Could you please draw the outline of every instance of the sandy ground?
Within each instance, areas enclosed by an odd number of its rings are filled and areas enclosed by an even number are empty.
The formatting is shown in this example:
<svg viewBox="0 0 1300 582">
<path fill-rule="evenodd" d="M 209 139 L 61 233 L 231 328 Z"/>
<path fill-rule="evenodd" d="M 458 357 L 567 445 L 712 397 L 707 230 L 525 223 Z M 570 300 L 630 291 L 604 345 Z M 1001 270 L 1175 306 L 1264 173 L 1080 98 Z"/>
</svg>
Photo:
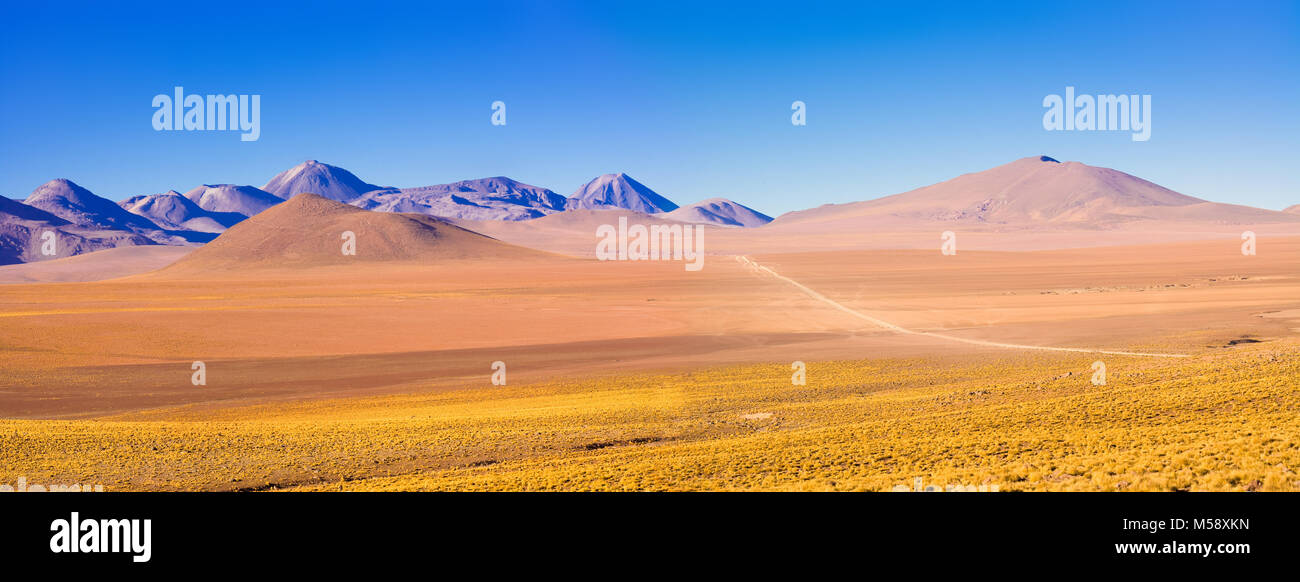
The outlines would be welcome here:
<svg viewBox="0 0 1300 582">
<path fill-rule="evenodd" d="M 1252 231 L 1260 238 L 1287 238 L 1300 236 L 1300 222 L 1231 223 L 1191 220 L 1156 220 L 1078 225 L 1022 225 L 911 221 L 885 216 L 846 219 L 826 222 L 775 222 L 755 228 L 705 226 L 705 252 L 716 254 L 760 254 L 854 250 L 939 250 L 944 231 L 954 232 L 959 250 L 1024 252 L 1050 250 L 1139 246 L 1217 240 L 1227 249 L 1240 249 L 1242 232 Z M 655 225 L 672 223 L 647 215 L 615 210 L 563 213 L 533 220 L 517 222 L 456 220 L 459 225 L 512 244 L 573 256 L 595 257 L 596 228 L 603 224 L 616 225 L 619 217 L 627 217 L 630 224 Z"/>
<path fill-rule="evenodd" d="M 152 245 L 119 247 L 87 254 L 47 261 L 0 266 L 0 283 L 73 282 L 100 281 L 148 272 L 167 266 L 194 251 L 197 247 L 181 246 Z"/>
<path fill-rule="evenodd" d="M 647 371 L 675 371 L 734 364 L 896 357 L 958 358 L 1006 353 L 1007 349 L 891 332 L 838 309 L 728 256 L 709 256 L 701 272 L 687 272 L 679 262 L 528 261 L 481 263 L 450 261 L 437 265 L 382 264 L 312 268 L 252 276 L 232 274 L 182 280 L 150 275 L 92 283 L 0 285 L 0 418 L 90 417 L 182 405 L 207 408 L 301 399 L 430 391 L 490 385 L 492 361 L 506 361 L 511 382 L 608 377 Z M 1096 249 L 1026 252 L 859 251 L 751 254 L 751 258 L 853 310 L 911 329 L 993 342 L 1100 349 L 1200 354 L 1229 349 L 1233 341 L 1267 341 L 1296 334 L 1300 298 L 1300 238 L 1261 238 L 1258 256 L 1242 256 L 1237 242 L 1224 240 Z M 206 363 L 207 386 L 191 386 L 191 363 Z"/>
</svg>

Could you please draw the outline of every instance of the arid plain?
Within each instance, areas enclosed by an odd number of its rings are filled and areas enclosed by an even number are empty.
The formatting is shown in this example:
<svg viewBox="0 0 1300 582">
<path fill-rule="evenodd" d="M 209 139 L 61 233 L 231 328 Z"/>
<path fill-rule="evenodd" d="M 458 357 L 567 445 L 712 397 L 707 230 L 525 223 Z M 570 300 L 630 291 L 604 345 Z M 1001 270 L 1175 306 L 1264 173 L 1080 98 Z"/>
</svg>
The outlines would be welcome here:
<svg viewBox="0 0 1300 582">
<path fill-rule="evenodd" d="M 39 483 L 97 483 L 109 490 L 422 489 L 555 490 L 837 489 L 887 490 L 900 485 L 984 485 L 1006 490 L 1294 489 L 1299 486 L 1300 237 L 1260 237 L 1257 256 L 1244 256 L 1235 238 L 1073 249 L 939 252 L 937 233 L 927 234 L 934 250 L 866 249 L 708 256 L 701 272 L 687 272 L 680 262 L 599 261 L 523 248 L 409 215 L 346 211 L 301 196 L 233 228 L 223 237 L 157 272 L 148 255 L 136 274 L 98 282 L 0 284 L 0 441 L 6 474 Z M 305 216 L 328 223 L 319 241 L 284 231 Z M 257 264 L 250 251 L 290 245 L 293 261 Z M 358 256 L 335 258 L 338 230 L 357 230 Z M 792 385 L 792 362 L 806 363 L 806 385 Z M 191 365 L 206 365 L 206 386 L 191 385 Z M 507 385 L 491 383 L 495 361 L 506 363 Z M 1092 383 L 1096 360 L 1106 367 L 1106 384 Z"/>
</svg>

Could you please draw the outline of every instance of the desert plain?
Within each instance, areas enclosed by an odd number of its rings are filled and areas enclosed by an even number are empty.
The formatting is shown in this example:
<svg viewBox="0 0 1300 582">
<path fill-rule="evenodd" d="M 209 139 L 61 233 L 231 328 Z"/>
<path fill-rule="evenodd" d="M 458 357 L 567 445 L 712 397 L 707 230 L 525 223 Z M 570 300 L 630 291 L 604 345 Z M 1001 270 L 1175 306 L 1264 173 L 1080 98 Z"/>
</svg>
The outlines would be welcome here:
<svg viewBox="0 0 1300 582">
<path fill-rule="evenodd" d="M 977 243 L 946 256 L 933 229 L 880 234 L 890 248 L 837 248 L 807 243 L 800 231 L 709 228 L 705 268 L 689 273 L 676 261 L 601 261 L 563 249 L 591 247 L 590 223 L 544 233 L 551 245 L 524 246 L 538 225 L 501 223 L 489 236 L 409 215 L 343 210 L 300 196 L 240 224 L 199 250 L 118 249 L 4 269 L 0 293 L 0 473 L 7 482 L 102 484 L 105 491 L 164 490 L 890 490 L 915 484 L 1035 491 L 1296 490 L 1300 478 L 1300 236 L 1262 234 L 1252 257 L 1231 234 L 1151 241 L 1152 235 L 1075 231 L 1068 246 L 1060 232 L 979 232 L 961 237 Z M 93 260 L 107 258 L 95 281 L 71 280 L 61 262 Z M 357 232 L 358 255 L 337 257 L 338 230 Z M 319 240 L 293 229 L 323 223 Z M 194 362 L 203 362 L 205 384 L 193 384 Z M 505 383 L 493 383 L 495 361 L 505 364 Z"/>
</svg>

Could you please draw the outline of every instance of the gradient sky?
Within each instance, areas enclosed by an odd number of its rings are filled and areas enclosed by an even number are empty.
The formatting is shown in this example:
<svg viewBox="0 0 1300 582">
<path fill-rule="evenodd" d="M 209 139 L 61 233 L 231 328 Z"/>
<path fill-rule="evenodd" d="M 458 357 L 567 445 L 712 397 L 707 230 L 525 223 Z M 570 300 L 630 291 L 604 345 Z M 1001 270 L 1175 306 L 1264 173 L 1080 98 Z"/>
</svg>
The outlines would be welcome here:
<svg viewBox="0 0 1300 582">
<path fill-rule="evenodd" d="M 1008 3 L 994 10 L 966 2 L 885 3 L 491 2 L 400 4 L 370 1 L 279 6 L 274 3 L 150 3 L 77 6 L 71 3 L 5 2 L 0 14 L 0 194 L 21 199 L 45 181 L 62 176 L 113 200 L 212 183 L 264 184 L 275 174 L 309 158 L 341 166 L 378 185 L 409 187 L 503 174 L 566 195 L 598 174 L 623 171 L 681 205 L 716 195 L 731 198 L 773 215 L 820 204 L 877 198 L 1037 154 L 1119 169 L 1193 196 L 1276 209 L 1300 202 L 1300 3 Z M 262 95 L 262 131 L 258 142 L 241 142 L 235 132 L 154 132 L 151 98 L 178 85 L 190 92 Z M 1123 132 L 1047 132 L 1042 128 L 1043 96 L 1062 93 L 1071 84 L 1081 93 L 1151 94 L 1154 108 L 1151 140 L 1137 143 Z M 790 125 L 793 100 L 807 102 L 808 126 Z M 507 126 L 490 125 L 491 102 L 507 103 Z"/>
</svg>

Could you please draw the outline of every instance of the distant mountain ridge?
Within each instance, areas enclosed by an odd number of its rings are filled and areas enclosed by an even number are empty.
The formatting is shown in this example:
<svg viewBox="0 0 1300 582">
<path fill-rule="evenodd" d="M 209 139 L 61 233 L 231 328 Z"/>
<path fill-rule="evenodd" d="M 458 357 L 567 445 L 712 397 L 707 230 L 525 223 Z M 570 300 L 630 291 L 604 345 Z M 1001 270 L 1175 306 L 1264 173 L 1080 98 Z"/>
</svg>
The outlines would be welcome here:
<svg viewBox="0 0 1300 582">
<path fill-rule="evenodd" d="M 751 228 L 770 224 L 775 231 L 808 233 L 823 237 L 901 228 L 931 228 L 936 225 L 1102 230 L 1145 221 L 1215 225 L 1300 224 L 1300 204 L 1278 211 L 1211 202 L 1188 196 L 1121 171 L 1074 162 L 1064 162 L 1045 156 L 1032 156 L 895 195 L 857 202 L 831 204 L 771 217 L 730 199 L 712 198 L 682 207 L 624 173 L 604 174 L 584 184 L 567 198 L 549 189 L 498 176 L 411 188 L 378 187 L 341 168 L 310 159 L 274 176 L 263 189 L 230 184 L 202 185 L 182 194 L 175 191 L 131 198 L 117 204 L 65 179 L 52 180 L 35 189 L 23 202 L 0 197 L 0 262 L 46 260 L 34 242 L 47 230 L 55 231 L 59 257 L 124 245 L 204 243 L 220 233 L 301 193 L 312 193 L 362 209 L 393 213 L 413 213 L 472 223 L 472 228 L 505 236 L 510 232 L 489 225 L 580 214 L 582 220 L 547 221 L 529 232 L 532 239 L 604 218 L 609 210 L 681 223 Z"/>
<path fill-rule="evenodd" d="M 387 189 L 372 191 L 351 202 L 355 206 L 370 210 L 393 212 L 413 212 L 449 218 L 476 220 L 525 220 L 563 211 L 567 202 L 565 198 L 548 189 L 522 183 L 506 177 L 499 176 L 416 188 Z"/>
<path fill-rule="evenodd" d="M 10 264 L 43 261 L 123 246 L 154 245 L 155 241 L 143 235 L 123 230 L 102 229 L 77 225 L 45 210 L 0 196 L 0 264 Z M 45 255 L 48 243 L 52 243 L 53 255 Z"/>
<path fill-rule="evenodd" d="M 1073 162 L 1060 162 L 1048 156 L 1033 156 L 910 191 L 867 201 L 828 205 L 784 214 L 773 222 L 773 226 L 848 221 L 880 223 L 961 223 L 999 225 L 1047 225 L 1100 228 L 1119 223 L 1145 220 L 1206 221 L 1235 224 L 1239 223 L 1291 221 L 1288 216 L 1278 212 L 1236 205 L 1214 203 L 1180 193 L 1120 171 Z"/>
</svg>

